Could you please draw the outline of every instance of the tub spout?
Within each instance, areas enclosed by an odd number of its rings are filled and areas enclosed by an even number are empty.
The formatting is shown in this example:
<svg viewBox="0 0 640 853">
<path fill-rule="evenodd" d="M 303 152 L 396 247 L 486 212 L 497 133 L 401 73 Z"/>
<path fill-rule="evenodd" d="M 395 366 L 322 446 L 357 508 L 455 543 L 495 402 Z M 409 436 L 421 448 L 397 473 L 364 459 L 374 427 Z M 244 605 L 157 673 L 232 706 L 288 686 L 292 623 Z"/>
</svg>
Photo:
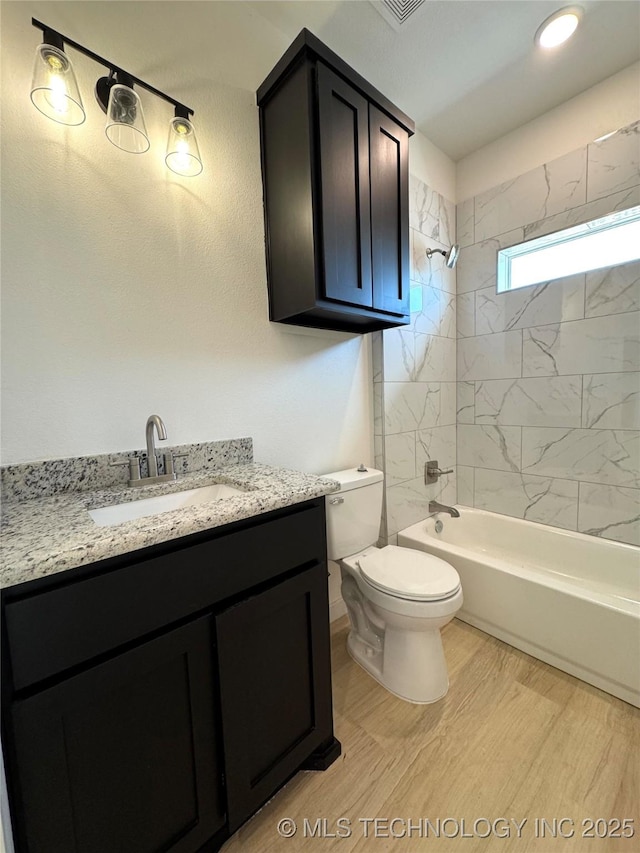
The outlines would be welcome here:
<svg viewBox="0 0 640 853">
<path fill-rule="evenodd" d="M 428 509 L 430 513 L 439 512 L 445 512 L 450 514 L 452 518 L 460 518 L 460 512 L 453 507 L 452 507 L 441 504 L 436 501 L 430 501 Z"/>
</svg>

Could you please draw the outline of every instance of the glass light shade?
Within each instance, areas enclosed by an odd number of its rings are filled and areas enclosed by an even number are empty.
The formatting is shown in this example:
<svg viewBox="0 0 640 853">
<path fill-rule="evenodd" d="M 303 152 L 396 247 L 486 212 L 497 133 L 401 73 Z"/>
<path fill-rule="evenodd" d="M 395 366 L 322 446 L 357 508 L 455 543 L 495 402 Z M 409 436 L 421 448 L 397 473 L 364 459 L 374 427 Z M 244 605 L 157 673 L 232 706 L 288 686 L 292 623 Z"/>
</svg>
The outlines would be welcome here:
<svg viewBox="0 0 640 853">
<path fill-rule="evenodd" d="M 176 117 L 171 120 L 165 162 L 172 171 L 183 176 L 195 176 L 201 173 L 203 168 L 194 128 L 189 120 L 181 117 Z"/>
<path fill-rule="evenodd" d="M 71 62 L 63 51 L 51 45 L 42 44 L 37 47 L 30 96 L 35 107 L 46 116 L 59 123 L 67 125 L 78 125 L 84 122 L 86 115 Z"/>
<path fill-rule="evenodd" d="M 117 147 L 129 153 L 144 153 L 149 149 L 150 144 L 146 129 L 141 101 L 136 92 L 131 88 L 122 84 L 115 84 L 110 88 L 105 131 L 108 139 Z"/>
</svg>

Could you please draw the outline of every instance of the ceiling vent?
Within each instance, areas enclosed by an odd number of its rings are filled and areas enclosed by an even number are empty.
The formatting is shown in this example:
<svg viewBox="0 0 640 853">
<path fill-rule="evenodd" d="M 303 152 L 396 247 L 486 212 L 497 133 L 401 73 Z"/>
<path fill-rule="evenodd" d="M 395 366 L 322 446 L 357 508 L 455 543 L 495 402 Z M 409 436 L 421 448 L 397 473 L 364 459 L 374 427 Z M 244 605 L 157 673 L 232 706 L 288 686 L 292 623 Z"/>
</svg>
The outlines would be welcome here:
<svg viewBox="0 0 640 853">
<path fill-rule="evenodd" d="M 395 31 L 400 32 L 405 28 L 408 23 L 410 18 L 415 20 L 416 15 L 424 13 L 426 6 L 426 0 L 370 0 L 371 4 Z"/>
</svg>

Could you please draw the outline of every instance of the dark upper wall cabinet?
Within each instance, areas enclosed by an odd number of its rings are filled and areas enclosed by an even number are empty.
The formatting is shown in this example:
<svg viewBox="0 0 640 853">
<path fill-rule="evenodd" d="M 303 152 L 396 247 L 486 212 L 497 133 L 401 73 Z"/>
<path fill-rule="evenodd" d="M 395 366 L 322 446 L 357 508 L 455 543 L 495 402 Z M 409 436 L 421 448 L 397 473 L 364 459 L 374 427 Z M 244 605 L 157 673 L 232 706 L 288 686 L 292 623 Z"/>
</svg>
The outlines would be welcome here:
<svg viewBox="0 0 640 853">
<path fill-rule="evenodd" d="M 409 323 L 408 138 L 415 131 L 413 122 L 307 30 L 303 30 L 258 90 L 265 213 L 270 319 L 289 324 L 362 333 Z"/>
</svg>

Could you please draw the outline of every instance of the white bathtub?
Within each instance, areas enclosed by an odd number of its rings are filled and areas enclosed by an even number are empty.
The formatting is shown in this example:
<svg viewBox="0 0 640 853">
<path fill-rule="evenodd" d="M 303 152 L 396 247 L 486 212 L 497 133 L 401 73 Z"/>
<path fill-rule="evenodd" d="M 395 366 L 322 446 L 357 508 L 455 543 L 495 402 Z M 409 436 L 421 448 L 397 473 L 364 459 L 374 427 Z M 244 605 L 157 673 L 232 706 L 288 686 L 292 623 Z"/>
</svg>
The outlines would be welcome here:
<svg viewBox="0 0 640 853">
<path fill-rule="evenodd" d="M 398 544 L 432 553 L 452 564 L 460 574 L 465 603 L 457 617 L 509 644 L 640 708 L 640 548 L 459 505 L 460 519 L 441 512 L 398 533 Z M 442 532 L 435 533 L 436 520 L 444 522 Z"/>
</svg>

